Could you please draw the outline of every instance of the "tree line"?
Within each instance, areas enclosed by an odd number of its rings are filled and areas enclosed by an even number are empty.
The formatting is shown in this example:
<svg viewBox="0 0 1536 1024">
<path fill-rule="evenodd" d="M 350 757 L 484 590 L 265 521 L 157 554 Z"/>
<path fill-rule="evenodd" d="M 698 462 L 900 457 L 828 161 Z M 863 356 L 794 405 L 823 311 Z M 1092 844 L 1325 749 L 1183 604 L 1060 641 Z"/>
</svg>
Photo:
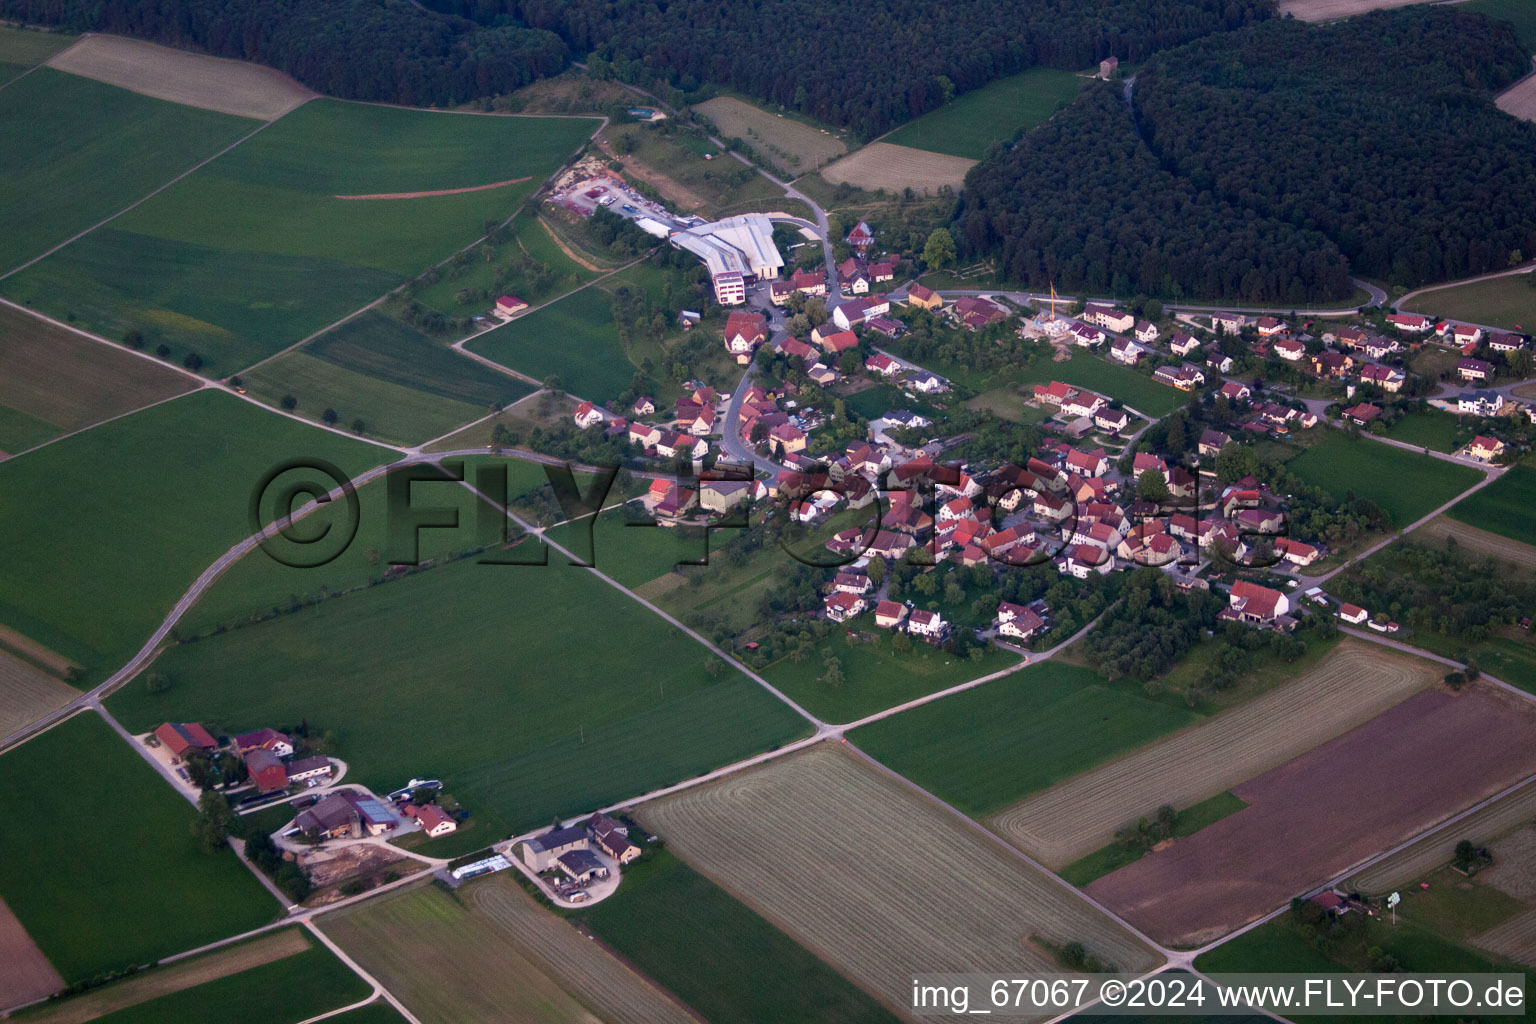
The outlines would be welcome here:
<svg viewBox="0 0 1536 1024">
<path fill-rule="evenodd" d="M 1352 272 L 1408 286 L 1499 269 L 1536 252 L 1536 128 L 1496 110 L 1492 95 L 1530 68 L 1511 25 L 1449 7 L 1419 7 L 1380 12 L 1326 26 L 1274 19 L 1159 54 L 1137 73 L 1133 91 L 1107 85 L 1088 90 L 1066 111 L 973 169 L 958 219 L 962 244 L 971 254 L 996 258 L 1009 279 L 1101 293 L 1222 298 L 1297 305 L 1348 297 Z"/>
<path fill-rule="evenodd" d="M 568 48 L 554 33 L 530 28 L 506 17 L 496 25 L 483 25 L 466 18 L 432 12 L 405 0 L 328 0 L 324 5 L 297 0 L 0 0 L 0 17 L 73 31 L 121 34 L 275 67 L 316 91 L 344 98 L 416 105 L 448 105 L 512 91 L 539 78 L 558 74 L 569 62 Z"/>
<path fill-rule="evenodd" d="M 739 90 L 762 101 L 846 127 L 868 139 L 995 79 L 1041 65 L 1078 71 L 1110 56 L 1139 62 L 1155 51 L 1270 16 L 1273 0 L 1068 0 L 1022 5 L 1005 0 L 978 0 L 960 5 L 930 0 L 888 0 L 879 4 L 793 0 L 764 4 L 726 4 L 705 0 L 437 0 L 432 4 L 491 23 L 509 15 L 528 25 L 554 31 L 576 52 L 590 55 L 593 69 L 610 70 L 622 80 L 676 91 L 691 99 L 707 83 Z"/>
</svg>

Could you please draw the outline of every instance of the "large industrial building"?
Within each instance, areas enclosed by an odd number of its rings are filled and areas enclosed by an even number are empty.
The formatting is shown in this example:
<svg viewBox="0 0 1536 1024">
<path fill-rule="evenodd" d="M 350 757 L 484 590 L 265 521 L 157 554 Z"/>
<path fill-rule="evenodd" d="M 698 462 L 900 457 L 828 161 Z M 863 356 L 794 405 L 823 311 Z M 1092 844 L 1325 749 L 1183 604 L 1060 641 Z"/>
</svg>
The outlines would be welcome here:
<svg viewBox="0 0 1536 1024">
<path fill-rule="evenodd" d="M 710 274 L 717 301 L 723 305 L 739 305 L 746 301 L 746 284 L 763 277 L 776 277 L 784 262 L 773 241 L 773 228 L 768 216 L 748 214 L 700 225 L 670 234 L 671 243 L 696 255 L 703 261 Z"/>
</svg>

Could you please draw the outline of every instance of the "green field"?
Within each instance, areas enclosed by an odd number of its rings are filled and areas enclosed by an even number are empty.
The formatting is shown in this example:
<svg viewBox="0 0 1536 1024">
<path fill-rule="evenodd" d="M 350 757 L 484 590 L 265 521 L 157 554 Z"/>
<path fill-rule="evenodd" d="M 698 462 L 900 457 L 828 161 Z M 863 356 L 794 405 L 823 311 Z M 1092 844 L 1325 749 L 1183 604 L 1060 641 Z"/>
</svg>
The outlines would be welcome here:
<svg viewBox="0 0 1536 1024">
<path fill-rule="evenodd" d="M 588 287 L 468 343 L 467 348 L 541 381 L 558 374 L 566 390 L 594 401 L 608 401 L 626 388 L 635 371 L 620 343 L 612 315 L 610 294 L 598 287 Z"/>
<path fill-rule="evenodd" d="M 0 450 L 18 453 L 44 441 L 193 389 L 197 381 L 157 362 L 71 332 L 9 306 L 0 306 L 0 362 L 6 369 L 0 377 Z"/>
<path fill-rule="evenodd" d="M 994 81 L 981 88 L 964 94 L 942 107 L 905 124 L 883 137 L 881 141 L 950 155 L 979 160 L 993 141 L 1007 141 L 1017 131 L 1035 127 L 1072 100 L 1082 88 L 1084 80 L 1072 72 L 1046 68 L 1033 68 L 1024 72 Z"/>
<path fill-rule="evenodd" d="M 1447 453 L 1452 452 L 1471 439 L 1474 432 L 1470 427 L 1464 426 L 1460 417 L 1438 409 L 1427 409 L 1426 411 L 1406 414 L 1386 431 L 1387 437 L 1413 445 Z"/>
<path fill-rule="evenodd" d="M 275 917 L 281 908 L 230 850 L 210 856 L 199 851 L 188 830 L 196 811 L 93 712 L 74 717 L 0 757 L 0 784 L 12 794 L 14 821 L 28 824 L 0 831 L 0 894 L 67 983 L 154 960 L 263 925 Z"/>
<path fill-rule="evenodd" d="M 394 452 L 302 425 L 227 394 L 204 390 L 57 442 L 29 455 L 0 463 L 0 520 L 8 526 L 0 535 L 0 621 L 84 665 L 86 680 L 99 680 L 126 660 L 145 641 L 197 575 L 250 530 L 248 508 L 250 492 L 270 468 L 293 458 L 319 456 L 352 475 L 395 458 Z"/>
<path fill-rule="evenodd" d="M 1536 533 L 1536 466 L 1524 463 L 1511 467 L 1497 480 L 1453 507 L 1448 513 L 1453 518 L 1472 526 L 1528 544 Z"/>
<path fill-rule="evenodd" d="M 199 985 L 156 998 L 96 1019 L 99 1024 L 156 1024 L 167 1021 L 190 1021 L 199 1019 L 216 1006 L 218 1024 L 273 1024 L 278 1021 L 293 1024 L 365 999 L 372 988 L 320 943 L 310 940 L 310 949 Z M 331 1019 L 351 1022 L 351 1015 Z"/>
<path fill-rule="evenodd" d="M 1527 53 L 1536 54 L 1536 8 L 1526 0 L 1470 0 L 1459 7 L 1459 11 L 1483 13 L 1493 18 L 1512 22 Z"/>
<path fill-rule="evenodd" d="M 685 336 L 671 320 L 672 311 L 691 303 L 686 288 L 687 272 L 641 262 L 467 342 L 466 348 L 512 369 L 542 381 L 556 374 L 566 391 L 598 403 L 608 402 L 627 388 L 646 357 L 659 367 L 665 351 L 650 335 L 633 337 L 627 351 L 613 315 L 613 294 L 623 287 L 644 291 L 654 308 L 662 308 L 665 283 L 672 281 L 673 295 L 662 344 L 670 345 Z M 695 376 L 724 385 L 718 371 L 728 363 L 734 369 L 722 345 L 711 350 L 720 356 L 711 366 L 695 367 Z M 676 392 L 675 382 L 665 381 L 654 392 L 659 401 Z M 713 331 L 707 323 L 698 330 Z"/>
<path fill-rule="evenodd" d="M 957 656 L 916 640 L 905 655 L 893 650 L 890 636 L 884 636 L 878 649 L 865 638 L 853 646 L 846 644 L 840 631 L 817 645 L 810 655 L 798 663 L 788 656 L 765 669 L 762 675 L 819 718 L 835 722 L 849 722 L 902 703 L 1018 664 L 1016 654 L 988 645 L 980 662 Z M 823 681 L 827 656 L 838 658 L 846 679 L 837 687 Z M 852 624 L 866 634 L 880 633 L 871 616 Z"/>
<path fill-rule="evenodd" d="M 504 118 L 447 114 L 319 99 L 297 109 L 254 137 L 97 232 L 6 283 L 7 295 L 111 335 L 138 328 L 150 345 L 168 344 L 177 358 L 191 350 L 205 359 L 205 372 L 225 376 L 326 326 L 481 236 L 486 220 L 504 220 L 590 133 L 593 122 L 583 119 Z M 523 178 L 511 185 L 460 194 L 391 199 L 343 199 L 352 196 L 472 187 Z"/>
<path fill-rule="evenodd" d="M 1317 443 L 1285 464 L 1288 469 L 1309 483 L 1322 488 L 1341 501 L 1349 494 L 1374 501 L 1391 516 L 1395 526 L 1403 529 L 1479 481 L 1480 471 L 1366 439 L 1352 440 L 1342 431 L 1330 431 Z"/>
<path fill-rule="evenodd" d="M 1075 886 L 1084 887 L 1093 881 L 1138 860 L 1149 851 L 1144 848 L 1117 843 L 1113 843 L 1066 866 L 1061 872 L 1062 877 Z M 1232 793 L 1223 793 L 1187 808 L 1179 810 L 1173 830 L 1173 839 L 1187 837 L 1233 813 L 1241 810 L 1248 805 Z"/>
<path fill-rule="evenodd" d="M 806 1021 L 896 1021 L 895 1017 L 836 971 L 718 886 L 666 851 L 660 849 L 625 869 L 623 885 L 614 896 L 576 916 L 627 960 L 711 1021 L 795 1024 Z"/>
<path fill-rule="evenodd" d="M 0 25 L 0 86 L 4 85 L 73 43 L 76 37 L 69 35 L 23 30 Z"/>
<path fill-rule="evenodd" d="M 493 402 L 504 406 L 532 393 L 532 385 L 490 368 L 435 342 L 415 329 L 377 310 L 368 310 L 298 350 L 265 364 L 243 379 L 253 393 L 276 405 L 285 395 L 297 398 L 299 414 L 319 421 L 326 409 L 332 409 L 344 427 L 361 418 L 369 435 L 413 445 L 450 433 L 457 427 L 487 414 Z"/>
<path fill-rule="evenodd" d="M 132 684 L 111 697 L 111 707 L 131 728 L 149 728 L 168 717 L 203 720 L 229 728 L 307 718 L 313 727 L 332 731 L 353 780 L 390 790 L 413 776 L 441 778 L 487 835 L 521 829 L 685 779 L 805 734 L 805 722 L 751 681 L 721 664 L 716 675 L 707 670 L 708 652 L 618 591 L 555 556 L 547 568 L 490 566 L 464 560 L 168 651 L 155 665 L 173 684 L 159 695 Z"/>
<path fill-rule="evenodd" d="M 488 262 L 478 253 L 459 270 L 444 266 L 438 283 L 419 286 L 414 293 L 415 300 L 452 316 L 486 313 L 498 294 L 512 293 L 534 306 L 591 280 L 597 274 L 574 261 L 561 250 L 534 211 L 524 209 L 512 223 L 513 239 L 509 244 L 494 248 L 495 258 Z M 518 270 L 516 261 L 523 257 L 534 259 L 550 272 L 547 281 L 536 281 L 529 275 Z M 458 293 L 465 289 L 484 289 L 489 295 L 488 301 L 463 304 L 458 301 Z M 511 275 L 498 286 L 496 282 L 498 268 L 513 267 Z"/>
<path fill-rule="evenodd" d="M 1536 280 L 1529 273 L 1502 277 L 1423 293 L 1401 306 L 1403 310 L 1473 322 L 1511 330 L 1536 330 Z M 1458 9 L 1471 9 L 1470 5 L 1458 5 Z"/>
<path fill-rule="evenodd" d="M 6 154 L 0 174 L 0 274 L 118 212 L 259 126 L 256 121 L 166 102 L 48 68 L 40 68 L 0 91 L 0 151 Z M 27 39 L 53 39 L 26 33 Z"/>
<path fill-rule="evenodd" d="M 357 533 L 344 552 L 322 566 L 311 568 L 288 566 L 256 551 L 231 566 L 186 613 L 179 625 L 184 636 L 200 635 L 289 611 L 298 603 L 311 603 L 328 595 L 374 584 L 402 571 L 390 563 L 411 560 L 411 534 L 403 529 L 392 535 L 388 480 L 376 480 L 358 489 L 359 508 Z M 424 529 L 419 532 L 415 557 L 424 562 L 479 548 L 500 538 L 496 532 L 481 533 L 480 505 L 469 491 L 455 482 L 419 478 L 410 486 L 410 508 L 426 514 L 437 508 L 458 516 L 458 527 Z M 548 486 L 543 469 L 535 463 L 514 459 L 494 460 L 506 466 L 508 495 L 514 505 L 520 495 Z M 303 523 L 305 531 L 317 536 L 321 528 L 340 529 L 348 522 L 348 511 L 339 501 L 315 513 Z M 479 465 L 493 461 L 488 458 L 463 459 L 466 482 L 476 483 Z M 400 515 L 396 521 L 403 525 L 408 519 Z"/>
<path fill-rule="evenodd" d="M 1167 733 L 1202 720 L 1179 702 L 1148 699 L 1138 683 L 1105 681 L 1095 670 L 1053 661 L 865 726 L 851 735 L 851 740 L 877 759 L 970 814 L 984 816 Z"/>
</svg>

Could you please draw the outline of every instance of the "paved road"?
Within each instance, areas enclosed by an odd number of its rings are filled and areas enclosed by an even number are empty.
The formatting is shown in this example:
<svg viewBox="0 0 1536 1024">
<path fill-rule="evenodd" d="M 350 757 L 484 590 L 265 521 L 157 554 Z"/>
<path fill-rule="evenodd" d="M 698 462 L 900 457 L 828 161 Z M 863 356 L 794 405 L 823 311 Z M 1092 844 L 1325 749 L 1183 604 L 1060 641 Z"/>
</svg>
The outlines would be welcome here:
<svg viewBox="0 0 1536 1024">
<path fill-rule="evenodd" d="M 1164 302 L 1164 309 L 1171 312 L 1219 312 L 1262 313 L 1288 315 L 1293 312 L 1299 316 L 1314 317 L 1341 317 L 1359 313 L 1363 305 L 1330 308 L 1260 307 L 1236 305 L 1212 305 L 1175 302 Z M 1043 293 L 1010 290 L 1003 288 L 977 289 L 945 289 L 937 290 L 945 297 L 967 295 L 993 295 L 1006 297 L 1022 305 L 1037 301 L 1050 301 L 1050 292 Z M 1058 293 L 1055 297 L 1057 302 L 1070 304 L 1077 301 L 1115 305 L 1122 301 L 1111 297 L 1070 296 Z M 1387 299 L 1386 293 L 1376 286 L 1359 279 L 1353 279 L 1355 284 L 1369 294 L 1371 300 L 1364 305 L 1383 305 Z"/>
</svg>

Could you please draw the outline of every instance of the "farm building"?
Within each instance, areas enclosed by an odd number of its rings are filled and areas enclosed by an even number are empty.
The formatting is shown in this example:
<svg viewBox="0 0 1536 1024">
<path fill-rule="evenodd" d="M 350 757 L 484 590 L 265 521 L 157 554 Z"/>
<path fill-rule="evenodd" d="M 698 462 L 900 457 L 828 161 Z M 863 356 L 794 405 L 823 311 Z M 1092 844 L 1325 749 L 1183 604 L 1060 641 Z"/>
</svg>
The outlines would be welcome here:
<svg viewBox="0 0 1536 1024">
<path fill-rule="evenodd" d="M 549 869 L 557 858 L 568 852 L 588 849 L 589 837 L 583 829 L 571 826 L 554 829 L 525 841 L 523 845 L 523 860 L 533 870 L 540 873 Z"/>
<path fill-rule="evenodd" d="M 322 755 L 313 755 L 289 761 L 286 768 L 289 783 L 303 782 L 332 775 L 333 767 L 329 759 Z"/>
<path fill-rule="evenodd" d="M 265 728 L 254 732 L 237 735 L 234 739 L 235 748 L 242 754 L 255 749 L 267 750 L 279 757 L 286 757 L 292 755 L 294 749 L 291 738 L 280 732 L 269 728 Z"/>
<path fill-rule="evenodd" d="M 406 816 L 419 822 L 429 837 L 435 838 L 455 832 L 458 824 L 454 819 L 435 804 L 416 805 L 412 804 L 406 807 L 404 812 Z"/>
<path fill-rule="evenodd" d="M 258 747 L 245 752 L 244 761 L 250 779 L 260 793 L 264 794 L 276 792 L 286 789 L 289 783 L 287 768 L 281 759 L 269 750 Z"/>
<path fill-rule="evenodd" d="M 200 723 L 179 723 L 165 722 L 155 730 L 154 735 L 172 756 L 174 762 L 179 761 L 192 751 L 208 752 L 217 748 L 217 742 Z"/>
</svg>

